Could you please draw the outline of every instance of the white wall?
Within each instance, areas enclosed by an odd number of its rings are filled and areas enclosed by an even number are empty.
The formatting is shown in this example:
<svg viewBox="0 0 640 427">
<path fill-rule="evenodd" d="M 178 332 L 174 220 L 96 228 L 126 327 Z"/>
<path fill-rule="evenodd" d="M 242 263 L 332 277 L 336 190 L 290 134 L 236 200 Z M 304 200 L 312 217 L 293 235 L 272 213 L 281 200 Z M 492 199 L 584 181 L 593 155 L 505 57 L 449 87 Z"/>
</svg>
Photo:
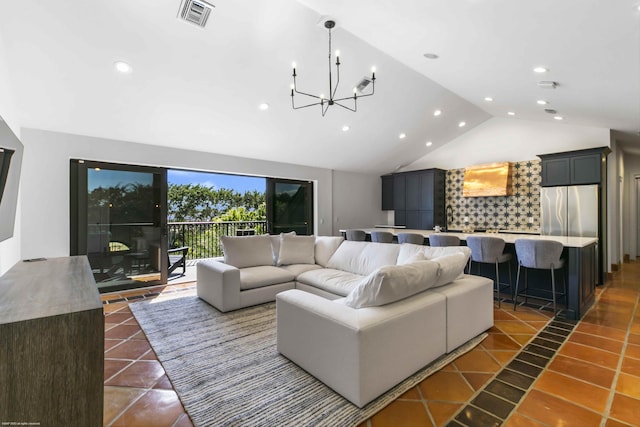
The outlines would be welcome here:
<svg viewBox="0 0 640 427">
<path fill-rule="evenodd" d="M 536 159 L 538 154 L 542 154 L 605 146 L 610 145 L 610 133 L 608 129 L 573 126 L 565 123 L 547 123 L 494 117 L 479 125 L 452 141 L 434 150 L 401 170 L 414 170 L 435 167 L 445 169 L 463 168 L 468 166 L 487 163 L 508 161 L 512 162 Z"/>
<path fill-rule="evenodd" d="M 632 260 L 639 255 L 637 249 L 637 196 L 635 188 L 635 176 L 640 175 L 640 155 L 625 153 L 624 157 L 623 206 L 623 255 L 629 255 Z"/>
<path fill-rule="evenodd" d="M 9 126 L 15 135 L 20 139 L 20 126 L 17 120 L 18 116 L 17 112 L 15 108 L 14 99 L 11 87 L 3 41 L 0 36 L 0 116 Z M 2 275 L 20 260 L 21 245 L 20 226 L 20 191 L 19 193 L 15 227 L 13 237 L 0 242 L 0 276 Z"/>
<path fill-rule="evenodd" d="M 22 140 L 24 144 L 22 218 L 22 258 L 65 256 L 69 254 L 69 160 L 73 158 L 113 162 L 274 177 L 310 180 L 315 181 L 317 216 L 315 220 L 316 232 L 321 235 L 330 235 L 336 229 L 349 224 L 360 226 L 372 224 L 383 214 L 380 208 L 380 177 L 365 175 L 336 172 L 335 184 L 332 170 L 191 151 L 31 129 L 22 129 Z M 333 228 L 334 208 L 340 221 Z M 336 190 L 339 194 L 335 199 L 331 190 Z"/>
<path fill-rule="evenodd" d="M 380 224 L 387 224 L 388 218 L 387 212 L 381 210 L 381 181 L 380 176 L 340 171 L 333 171 L 333 197 L 334 215 L 333 234 L 338 234 L 339 230 L 343 229 L 364 227 L 368 228 Z"/>
</svg>

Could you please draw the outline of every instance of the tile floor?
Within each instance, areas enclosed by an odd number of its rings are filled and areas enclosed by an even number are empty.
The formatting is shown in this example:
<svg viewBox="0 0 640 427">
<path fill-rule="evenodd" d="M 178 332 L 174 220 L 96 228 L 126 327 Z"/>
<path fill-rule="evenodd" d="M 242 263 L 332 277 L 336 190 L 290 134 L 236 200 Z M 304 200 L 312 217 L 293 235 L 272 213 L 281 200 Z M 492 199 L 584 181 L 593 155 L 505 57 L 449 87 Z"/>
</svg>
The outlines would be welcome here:
<svg viewBox="0 0 640 427">
<path fill-rule="evenodd" d="M 598 301 L 578 325 L 560 320 L 551 325 L 549 313 L 527 308 L 513 309 L 508 303 L 494 309 L 494 326 L 481 344 L 407 392 L 360 427 L 465 425 L 472 426 L 503 425 L 512 427 L 537 426 L 598 426 L 611 427 L 640 425 L 640 261 L 626 264 L 605 287 L 598 287 Z M 105 303 L 105 393 L 104 426 L 188 426 L 192 425 L 153 351 L 128 307 L 129 302 L 193 288 L 193 282 L 101 296 Z"/>
</svg>

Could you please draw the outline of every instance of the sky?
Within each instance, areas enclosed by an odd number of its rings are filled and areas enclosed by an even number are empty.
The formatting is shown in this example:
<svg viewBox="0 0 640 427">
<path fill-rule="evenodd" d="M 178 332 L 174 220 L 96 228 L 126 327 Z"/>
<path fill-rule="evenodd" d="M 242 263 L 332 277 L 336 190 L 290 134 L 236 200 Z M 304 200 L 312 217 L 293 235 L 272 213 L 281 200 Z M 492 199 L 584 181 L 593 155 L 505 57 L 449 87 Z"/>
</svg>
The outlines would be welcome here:
<svg viewBox="0 0 640 427">
<path fill-rule="evenodd" d="M 266 192 L 266 179 L 264 178 L 225 174 L 221 174 L 180 170 L 167 170 L 168 184 L 200 184 L 208 187 L 232 189 L 241 194 L 246 192 L 255 190 L 261 192 Z M 88 190 L 91 191 L 100 186 L 105 187 L 111 187 L 119 184 L 132 182 L 144 185 L 152 185 L 153 181 L 152 174 L 148 173 L 109 170 L 107 169 L 100 170 L 88 169 Z"/>
<path fill-rule="evenodd" d="M 200 184 L 204 186 L 218 188 L 225 188 L 232 189 L 242 194 L 246 192 L 255 190 L 261 192 L 266 192 L 266 179 L 264 178 L 235 175 L 210 173 L 204 172 L 197 172 L 181 170 L 168 170 L 168 184 Z"/>
</svg>

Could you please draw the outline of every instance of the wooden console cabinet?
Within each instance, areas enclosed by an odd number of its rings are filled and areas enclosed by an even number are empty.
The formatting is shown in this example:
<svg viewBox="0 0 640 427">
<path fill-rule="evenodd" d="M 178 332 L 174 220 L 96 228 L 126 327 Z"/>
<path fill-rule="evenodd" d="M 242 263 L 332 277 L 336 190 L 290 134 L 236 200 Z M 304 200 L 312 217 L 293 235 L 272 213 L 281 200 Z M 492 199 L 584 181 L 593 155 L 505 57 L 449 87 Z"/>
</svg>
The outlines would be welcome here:
<svg viewBox="0 0 640 427">
<path fill-rule="evenodd" d="M 104 319 L 102 303 L 87 259 L 83 255 L 28 262 L 20 262 L 0 278 L 0 422 L 18 425 L 29 423 L 45 426 L 103 426 L 104 363 Z"/>
</svg>

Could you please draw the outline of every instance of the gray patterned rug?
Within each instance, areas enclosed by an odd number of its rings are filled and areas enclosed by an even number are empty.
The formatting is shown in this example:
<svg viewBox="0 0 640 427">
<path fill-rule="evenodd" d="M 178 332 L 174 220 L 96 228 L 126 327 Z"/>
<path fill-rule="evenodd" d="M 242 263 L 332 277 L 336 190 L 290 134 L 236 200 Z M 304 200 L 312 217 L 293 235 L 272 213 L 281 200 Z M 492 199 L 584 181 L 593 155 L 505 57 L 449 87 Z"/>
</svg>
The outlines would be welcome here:
<svg viewBox="0 0 640 427">
<path fill-rule="evenodd" d="M 195 296 L 190 295 L 167 300 L 159 299 L 131 304 L 131 309 L 150 342 L 194 424 L 200 426 L 354 426 L 369 418 L 419 382 L 478 344 L 487 334 L 479 336 L 452 353 L 437 360 L 363 408 L 359 409 L 276 351 L 275 303 L 271 303 L 223 314 Z"/>
</svg>

